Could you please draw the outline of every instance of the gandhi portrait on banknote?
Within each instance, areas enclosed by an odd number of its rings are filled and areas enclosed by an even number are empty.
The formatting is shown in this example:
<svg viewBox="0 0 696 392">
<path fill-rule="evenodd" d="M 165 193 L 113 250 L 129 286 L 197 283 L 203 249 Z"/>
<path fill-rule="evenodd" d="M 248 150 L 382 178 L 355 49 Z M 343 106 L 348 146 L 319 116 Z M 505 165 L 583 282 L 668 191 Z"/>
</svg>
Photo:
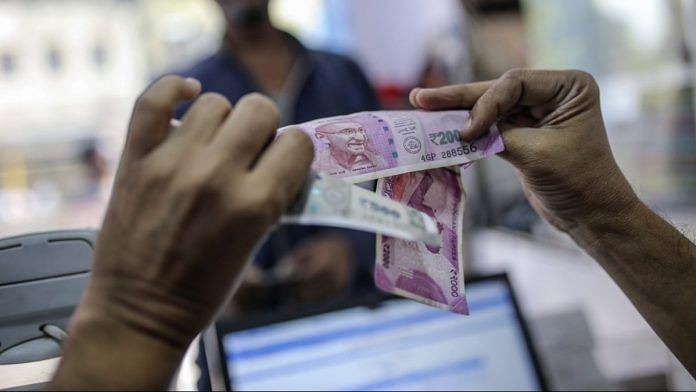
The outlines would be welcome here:
<svg viewBox="0 0 696 392">
<path fill-rule="evenodd" d="M 315 160 L 315 170 L 335 174 L 346 172 L 356 172 L 369 169 L 386 167 L 386 163 L 372 148 L 366 128 L 357 121 L 347 120 L 342 120 L 320 125 L 315 128 L 315 138 L 329 147 L 319 152 Z"/>
</svg>

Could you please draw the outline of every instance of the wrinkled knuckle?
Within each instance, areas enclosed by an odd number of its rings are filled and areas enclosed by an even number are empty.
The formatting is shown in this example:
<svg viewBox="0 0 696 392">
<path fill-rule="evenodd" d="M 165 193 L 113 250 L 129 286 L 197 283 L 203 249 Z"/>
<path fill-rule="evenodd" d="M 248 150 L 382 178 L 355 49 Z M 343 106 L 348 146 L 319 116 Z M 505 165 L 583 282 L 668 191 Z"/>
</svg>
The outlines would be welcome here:
<svg viewBox="0 0 696 392">
<path fill-rule="evenodd" d="M 574 79 L 584 85 L 591 89 L 598 90 L 598 85 L 593 75 L 585 71 L 579 70 L 571 71 Z"/>
<path fill-rule="evenodd" d="M 593 75 L 585 71 L 579 70 L 573 70 L 568 72 L 569 73 L 574 83 L 579 89 L 581 93 L 585 93 L 594 98 L 598 98 L 600 91 L 599 87 Z"/>
<path fill-rule="evenodd" d="M 508 81 L 514 82 L 518 82 L 522 80 L 524 77 L 527 71 L 525 69 L 521 68 L 514 68 L 507 71 L 502 75 L 501 79 Z"/>
<path fill-rule="evenodd" d="M 523 69 L 512 69 L 503 74 L 499 81 L 502 92 L 515 94 L 516 93 L 521 92 L 524 79 L 527 71 Z"/>
<path fill-rule="evenodd" d="M 575 69 L 573 70 L 568 71 L 571 76 L 575 79 L 579 81 L 589 83 L 594 82 L 594 78 L 591 74 L 587 72 L 582 70 Z"/>
</svg>

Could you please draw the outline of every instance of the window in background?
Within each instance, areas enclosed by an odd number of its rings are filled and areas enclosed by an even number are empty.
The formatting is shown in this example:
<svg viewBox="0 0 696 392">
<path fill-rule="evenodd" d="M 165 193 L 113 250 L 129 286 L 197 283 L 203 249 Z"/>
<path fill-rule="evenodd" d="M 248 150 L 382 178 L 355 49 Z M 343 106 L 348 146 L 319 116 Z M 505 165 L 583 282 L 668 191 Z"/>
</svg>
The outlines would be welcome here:
<svg viewBox="0 0 696 392">
<path fill-rule="evenodd" d="M 7 52 L 3 52 L 0 56 L 0 69 L 4 75 L 9 76 L 15 73 L 16 69 L 16 57 L 14 53 L 9 51 Z"/>
<path fill-rule="evenodd" d="M 531 63 L 538 68 L 578 68 L 592 73 L 598 80 L 602 93 L 602 108 L 609 135 L 617 160 L 640 196 L 652 206 L 685 212 L 691 222 L 696 222 L 693 206 L 696 201 L 696 133 L 694 126 L 694 80 L 691 75 L 694 57 L 688 58 L 685 22 L 682 18 L 687 2 L 652 0 L 615 0 L 550 2 L 538 0 L 524 1 L 530 35 Z"/>
<path fill-rule="evenodd" d="M 57 1 L 53 0 L 0 0 L 0 118 L 4 119 L 0 127 L 0 204 L 3 210 L 0 217 L 0 237 L 23 233 L 77 227 L 98 227 L 106 203 L 111 176 L 115 169 L 134 100 L 149 80 L 148 65 L 145 60 L 145 43 L 150 35 L 146 27 L 152 25 L 139 6 L 146 1 L 88 0 Z M 14 73 L 11 79 L 3 77 L 8 71 Z"/>
</svg>

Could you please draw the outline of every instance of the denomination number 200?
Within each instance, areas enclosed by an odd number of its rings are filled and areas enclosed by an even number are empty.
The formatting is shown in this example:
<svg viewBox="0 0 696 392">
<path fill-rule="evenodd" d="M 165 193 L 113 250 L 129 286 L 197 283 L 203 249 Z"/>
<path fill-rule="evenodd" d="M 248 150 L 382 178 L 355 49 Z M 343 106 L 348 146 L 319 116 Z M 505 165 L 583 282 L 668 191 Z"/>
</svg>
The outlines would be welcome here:
<svg viewBox="0 0 696 392">
<path fill-rule="evenodd" d="M 461 141 L 460 135 L 458 130 L 446 130 L 444 131 L 429 133 L 429 137 L 432 143 L 436 145 L 443 145 L 453 143 L 457 143 Z"/>
</svg>

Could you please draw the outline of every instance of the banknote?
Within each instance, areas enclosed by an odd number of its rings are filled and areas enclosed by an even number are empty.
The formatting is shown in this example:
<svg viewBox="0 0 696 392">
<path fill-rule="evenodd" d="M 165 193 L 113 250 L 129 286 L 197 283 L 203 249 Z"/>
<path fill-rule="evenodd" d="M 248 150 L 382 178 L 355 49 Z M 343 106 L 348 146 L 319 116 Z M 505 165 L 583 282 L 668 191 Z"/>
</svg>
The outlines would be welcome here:
<svg viewBox="0 0 696 392">
<path fill-rule="evenodd" d="M 442 168 L 403 174 L 378 180 L 377 193 L 427 214 L 435 220 L 442 242 L 438 247 L 421 242 L 404 240 L 385 235 L 377 235 L 376 259 L 374 275 L 376 286 L 383 290 L 439 308 L 462 314 L 469 314 L 464 287 L 464 263 L 461 238 L 462 223 L 465 204 L 465 195 L 456 172 Z"/>
<path fill-rule="evenodd" d="M 363 112 L 347 115 L 320 119 L 279 129 L 279 134 L 294 128 L 302 129 L 312 139 L 315 149 L 313 170 L 354 183 L 362 182 L 405 173 L 449 166 L 456 166 L 492 155 L 504 149 L 501 137 L 496 127 L 491 128 L 488 133 L 472 142 L 465 142 L 460 139 L 459 132 L 469 117 L 469 111 L 464 110 L 431 112 L 411 110 L 412 111 L 385 111 Z"/>
<path fill-rule="evenodd" d="M 328 178 L 318 178 L 305 185 L 305 196 L 298 201 L 296 206 L 287 211 L 281 218 L 281 223 L 333 226 L 386 234 L 398 238 L 421 241 L 432 246 L 439 246 L 441 242 L 441 237 L 434 219 L 425 213 L 367 190 L 338 179 Z"/>
<path fill-rule="evenodd" d="M 465 142 L 459 139 L 459 130 L 469 117 L 469 111 L 424 112 L 420 111 L 382 111 L 359 113 L 322 119 L 279 129 L 279 135 L 292 128 L 299 128 L 309 135 L 316 147 L 312 173 L 307 178 L 303 191 L 281 218 L 281 223 L 335 226 L 378 233 L 374 275 L 376 285 L 382 290 L 460 314 L 469 314 L 464 287 L 464 264 L 461 235 L 465 196 L 458 174 L 477 160 L 502 151 L 504 147 L 497 129 L 493 127 L 487 134 L 472 142 Z M 376 194 L 351 184 L 378 179 Z M 172 121 L 172 129 L 180 124 Z M 316 170 L 323 178 L 317 178 Z"/>
<path fill-rule="evenodd" d="M 287 224 L 320 225 L 338 227 L 387 234 L 399 238 L 422 241 L 432 245 L 440 245 L 440 237 L 433 219 L 421 212 L 344 181 L 330 178 L 321 178 L 313 169 L 308 175 L 298 196 L 281 217 L 280 222 Z M 181 121 L 172 118 L 170 128 L 173 132 L 181 126 Z"/>
</svg>

